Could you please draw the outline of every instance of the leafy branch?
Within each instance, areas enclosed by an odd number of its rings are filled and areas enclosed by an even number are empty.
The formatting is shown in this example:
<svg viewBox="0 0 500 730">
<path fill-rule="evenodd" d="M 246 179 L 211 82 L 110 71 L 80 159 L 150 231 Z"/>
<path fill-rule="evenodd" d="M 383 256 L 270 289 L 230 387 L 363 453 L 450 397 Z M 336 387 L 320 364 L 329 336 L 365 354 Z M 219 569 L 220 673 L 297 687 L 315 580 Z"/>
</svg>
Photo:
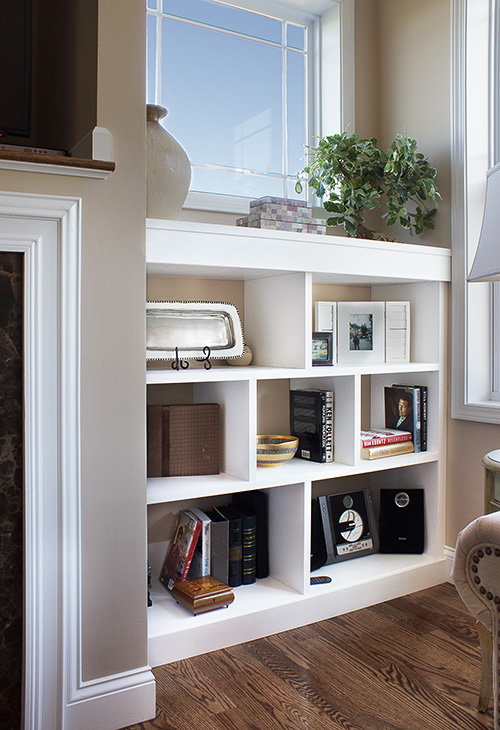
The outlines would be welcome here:
<svg viewBox="0 0 500 730">
<path fill-rule="evenodd" d="M 308 148 L 308 163 L 297 182 L 296 189 L 299 194 L 302 190 L 301 177 L 307 176 L 309 185 L 323 202 L 324 209 L 331 214 L 326 223 L 332 226 L 343 225 L 348 235 L 364 238 L 385 238 L 365 227 L 364 212 L 386 205 L 386 211 L 382 216 L 389 227 L 398 222 L 413 235 L 435 227 L 434 217 L 440 196 L 434 181 L 436 171 L 422 154 L 417 152 L 417 142 L 405 135 L 398 134 L 387 152 L 380 150 L 376 138 L 360 139 L 357 135 L 344 133 L 319 138 L 317 148 Z M 427 208 L 428 200 L 432 201 L 433 207 Z"/>
</svg>

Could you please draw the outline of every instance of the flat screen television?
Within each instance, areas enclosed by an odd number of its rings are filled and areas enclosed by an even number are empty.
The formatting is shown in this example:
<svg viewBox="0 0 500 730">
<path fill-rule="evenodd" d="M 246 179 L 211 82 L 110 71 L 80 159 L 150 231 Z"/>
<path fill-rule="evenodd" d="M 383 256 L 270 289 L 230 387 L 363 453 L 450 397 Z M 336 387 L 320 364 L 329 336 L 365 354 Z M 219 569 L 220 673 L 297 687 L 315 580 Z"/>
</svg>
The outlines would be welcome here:
<svg viewBox="0 0 500 730">
<path fill-rule="evenodd" d="M 0 26 L 0 134 L 13 136 L 26 137 L 30 134 L 31 110 L 31 98 L 32 0 L 10 0 L 2 3 L 2 19 Z"/>
</svg>

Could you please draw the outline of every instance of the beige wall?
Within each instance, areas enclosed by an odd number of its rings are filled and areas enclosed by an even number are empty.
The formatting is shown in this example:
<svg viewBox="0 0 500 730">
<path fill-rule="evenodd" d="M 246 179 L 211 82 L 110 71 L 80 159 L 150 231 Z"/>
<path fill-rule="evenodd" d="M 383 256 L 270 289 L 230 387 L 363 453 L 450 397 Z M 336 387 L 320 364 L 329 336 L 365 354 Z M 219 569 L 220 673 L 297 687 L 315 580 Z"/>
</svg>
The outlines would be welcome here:
<svg viewBox="0 0 500 730">
<path fill-rule="evenodd" d="M 146 558 L 144 381 L 145 375 L 144 349 L 145 183 L 145 4 L 134 0 L 99 0 L 99 35 L 97 124 L 110 130 L 116 170 L 105 181 L 47 174 L 0 171 L 0 190 L 79 197 L 82 201 L 82 418 L 83 674 L 85 680 L 146 665 Z"/>
<path fill-rule="evenodd" d="M 438 169 L 437 183 L 443 199 L 436 218 L 437 230 L 416 240 L 425 244 L 449 247 L 451 243 L 451 181 L 451 131 L 450 0 L 356 0 L 356 131 L 363 137 L 376 136 L 384 146 L 388 145 L 395 134 L 406 128 L 409 135 L 417 139 L 421 151 L 429 157 L 429 162 Z M 454 547 L 458 531 L 483 511 L 483 470 L 480 460 L 485 453 L 500 446 L 500 426 L 448 419 L 447 498 L 447 518 L 446 543 Z M 413 241 L 406 232 L 400 231 L 396 237 L 403 241 Z"/>
</svg>

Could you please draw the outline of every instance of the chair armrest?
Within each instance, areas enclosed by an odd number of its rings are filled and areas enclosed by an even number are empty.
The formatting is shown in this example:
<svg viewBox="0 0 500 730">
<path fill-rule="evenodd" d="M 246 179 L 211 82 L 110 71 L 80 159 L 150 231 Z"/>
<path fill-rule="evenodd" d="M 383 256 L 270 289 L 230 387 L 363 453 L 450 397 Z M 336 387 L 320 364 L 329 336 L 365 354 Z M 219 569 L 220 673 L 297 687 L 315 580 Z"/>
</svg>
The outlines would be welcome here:
<svg viewBox="0 0 500 730">
<path fill-rule="evenodd" d="M 452 579 L 461 598 L 472 614 L 487 628 L 492 632 L 500 616 L 500 512 L 495 512 L 478 518 L 470 523 L 458 536 L 452 573 Z"/>
</svg>

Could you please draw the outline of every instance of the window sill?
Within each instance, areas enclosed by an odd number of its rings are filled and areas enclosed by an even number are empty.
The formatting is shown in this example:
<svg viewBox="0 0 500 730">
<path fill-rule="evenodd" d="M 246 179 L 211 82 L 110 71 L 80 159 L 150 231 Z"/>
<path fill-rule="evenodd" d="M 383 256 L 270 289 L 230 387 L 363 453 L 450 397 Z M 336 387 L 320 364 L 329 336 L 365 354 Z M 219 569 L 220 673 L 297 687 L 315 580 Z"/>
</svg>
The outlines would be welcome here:
<svg viewBox="0 0 500 730">
<path fill-rule="evenodd" d="M 488 401 L 463 403 L 452 410 L 452 418 L 492 424 L 500 424 L 500 401 L 489 400 Z"/>
<path fill-rule="evenodd" d="M 0 150 L 0 169 L 30 172 L 39 172 L 53 174 L 104 179 L 115 170 L 115 163 L 113 162 L 52 155 L 45 155 L 16 151 Z"/>
</svg>

